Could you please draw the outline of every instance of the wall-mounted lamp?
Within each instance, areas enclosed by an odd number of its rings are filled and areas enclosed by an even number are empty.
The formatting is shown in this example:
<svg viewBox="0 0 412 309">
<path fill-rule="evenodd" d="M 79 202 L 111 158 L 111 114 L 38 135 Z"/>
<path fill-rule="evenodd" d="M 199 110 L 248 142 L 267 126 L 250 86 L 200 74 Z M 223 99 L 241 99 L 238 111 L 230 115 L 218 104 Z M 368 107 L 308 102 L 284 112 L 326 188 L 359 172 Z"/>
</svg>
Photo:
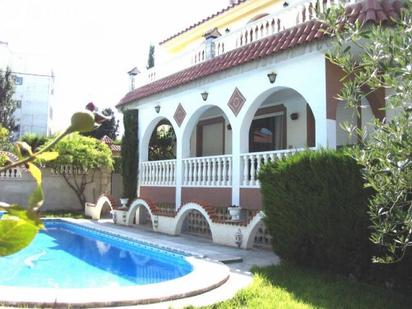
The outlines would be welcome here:
<svg viewBox="0 0 412 309">
<path fill-rule="evenodd" d="M 201 94 L 203 101 L 206 101 L 208 97 L 208 92 L 205 91 L 201 93 Z"/>
<path fill-rule="evenodd" d="M 290 119 L 293 120 L 297 120 L 299 117 L 299 113 L 295 112 L 290 114 Z"/>
<path fill-rule="evenodd" d="M 285 8 L 289 6 L 289 4 L 286 0 L 283 4 L 284 9 Z"/>
<path fill-rule="evenodd" d="M 159 113 L 161 108 L 160 105 L 157 105 L 153 108 L 155 108 L 156 113 Z"/>
<path fill-rule="evenodd" d="M 272 73 L 268 73 L 267 76 L 269 79 L 270 83 L 271 83 L 273 84 L 276 80 L 277 74 L 274 72 L 270 72 Z"/>
<path fill-rule="evenodd" d="M 231 123 L 227 124 L 227 130 L 230 130 L 228 131 L 232 130 L 231 124 L 229 124 Z"/>
</svg>

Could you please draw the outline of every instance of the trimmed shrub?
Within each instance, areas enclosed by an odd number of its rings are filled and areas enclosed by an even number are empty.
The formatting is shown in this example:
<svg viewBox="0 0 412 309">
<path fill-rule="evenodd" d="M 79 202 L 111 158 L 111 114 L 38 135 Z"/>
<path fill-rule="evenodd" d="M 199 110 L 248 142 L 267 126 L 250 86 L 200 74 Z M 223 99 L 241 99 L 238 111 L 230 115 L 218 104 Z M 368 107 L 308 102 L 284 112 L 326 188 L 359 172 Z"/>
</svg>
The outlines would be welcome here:
<svg viewBox="0 0 412 309">
<path fill-rule="evenodd" d="M 266 165 L 262 169 L 259 176 L 261 183 L 263 199 L 263 209 L 266 215 L 265 223 L 273 238 L 273 247 L 276 253 L 282 258 L 297 264 L 343 273 L 351 273 L 358 276 L 371 266 L 371 247 L 369 241 L 367 206 L 369 194 L 363 187 L 363 183 L 359 167 L 353 159 L 341 152 L 329 150 L 305 151 Z"/>
</svg>

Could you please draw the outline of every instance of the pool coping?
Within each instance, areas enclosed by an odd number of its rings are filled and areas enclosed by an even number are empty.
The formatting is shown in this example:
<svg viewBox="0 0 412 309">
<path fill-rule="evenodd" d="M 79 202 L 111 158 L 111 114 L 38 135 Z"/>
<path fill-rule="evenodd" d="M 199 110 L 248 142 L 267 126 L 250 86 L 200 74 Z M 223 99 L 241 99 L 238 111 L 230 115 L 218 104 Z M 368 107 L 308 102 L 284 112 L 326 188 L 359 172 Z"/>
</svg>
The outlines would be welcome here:
<svg viewBox="0 0 412 309">
<path fill-rule="evenodd" d="M 200 294 L 216 288 L 223 284 L 228 280 L 230 273 L 230 268 L 221 263 L 192 256 L 186 256 L 185 259 L 193 266 L 193 271 L 181 277 L 171 280 L 153 284 L 122 287 L 92 288 L 84 288 L 78 289 L 70 288 L 41 288 L 0 286 L 0 305 L 18 306 L 65 307 L 69 306 L 82 307 L 96 307 L 147 304 L 173 300 L 184 298 Z M 105 227 L 94 228 L 100 231 L 105 231 Z M 87 224 L 82 224 L 77 222 L 75 223 L 89 228 Z M 66 221 L 73 223 L 70 219 Z M 134 240 L 131 236 L 129 239 Z"/>
</svg>

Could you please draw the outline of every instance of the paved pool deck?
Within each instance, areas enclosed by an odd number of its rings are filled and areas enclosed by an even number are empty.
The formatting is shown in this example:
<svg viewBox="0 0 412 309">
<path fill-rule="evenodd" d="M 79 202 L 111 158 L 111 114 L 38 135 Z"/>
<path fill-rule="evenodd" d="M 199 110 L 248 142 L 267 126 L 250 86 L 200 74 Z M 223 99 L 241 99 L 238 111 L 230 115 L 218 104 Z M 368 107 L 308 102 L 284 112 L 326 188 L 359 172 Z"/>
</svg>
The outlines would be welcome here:
<svg viewBox="0 0 412 309">
<path fill-rule="evenodd" d="M 267 266 L 280 263 L 279 258 L 270 250 L 256 248 L 247 250 L 215 244 L 209 240 L 189 235 L 169 235 L 158 233 L 148 229 L 139 227 L 129 227 L 116 225 L 107 220 L 95 221 L 88 220 L 84 225 L 97 226 L 104 226 L 104 228 L 126 236 L 132 235 L 142 241 L 190 253 L 196 256 L 201 256 L 206 259 L 217 260 L 240 259 L 243 261 L 225 264 L 230 268 L 230 275 L 228 280 L 220 286 L 214 289 L 199 295 L 175 300 L 144 305 L 128 306 L 124 306 L 120 308 L 162 309 L 163 308 L 183 308 L 190 305 L 197 306 L 202 306 L 211 305 L 232 298 L 239 290 L 244 288 L 251 284 L 253 275 L 249 272 L 252 266 Z"/>
<path fill-rule="evenodd" d="M 146 228 L 115 225 L 111 222 L 107 220 L 96 221 L 88 220 L 84 220 L 86 225 L 104 226 L 106 229 L 118 232 L 127 236 L 131 236 L 136 237 L 142 241 L 155 244 L 164 247 L 175 249 L 213 260 L 224 260 L 241 258 L 242 262 L 227 263 L 232 271 L 249 273 L 252 266 L 256 265 L 261 266 L 265 266 L 279 263 L 279 258 L 271 250 L 254 248 L 248 250 L 225 246 L 212 243 L 209 239 L 187 235 L 168 235 L 152 231 Z"/>
</svg>

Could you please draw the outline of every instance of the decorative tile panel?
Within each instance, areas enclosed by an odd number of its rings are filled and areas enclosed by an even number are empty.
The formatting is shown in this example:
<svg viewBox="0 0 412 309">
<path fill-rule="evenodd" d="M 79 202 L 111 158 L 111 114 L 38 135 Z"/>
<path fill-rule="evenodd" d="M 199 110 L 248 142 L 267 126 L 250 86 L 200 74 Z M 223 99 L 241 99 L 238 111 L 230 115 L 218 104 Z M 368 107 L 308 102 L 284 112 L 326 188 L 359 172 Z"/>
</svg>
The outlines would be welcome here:
<svg viewBox="0 0 412 309">
<path fill-rule="evenodd" d="M 186 116 L 186 112 L 180 102 L 175 112 L 174 117 L 175 120 L 178 126 L 180 127 L 184 120 Z"/>
<path fill-rule="evenodd" d="M 245 97 L 242 94 L 237 87 L 236 87 L 232 95 L 229 100 L 228 105 L 233 112 L 236 117 L 246 101 Z"/>
</svg>

